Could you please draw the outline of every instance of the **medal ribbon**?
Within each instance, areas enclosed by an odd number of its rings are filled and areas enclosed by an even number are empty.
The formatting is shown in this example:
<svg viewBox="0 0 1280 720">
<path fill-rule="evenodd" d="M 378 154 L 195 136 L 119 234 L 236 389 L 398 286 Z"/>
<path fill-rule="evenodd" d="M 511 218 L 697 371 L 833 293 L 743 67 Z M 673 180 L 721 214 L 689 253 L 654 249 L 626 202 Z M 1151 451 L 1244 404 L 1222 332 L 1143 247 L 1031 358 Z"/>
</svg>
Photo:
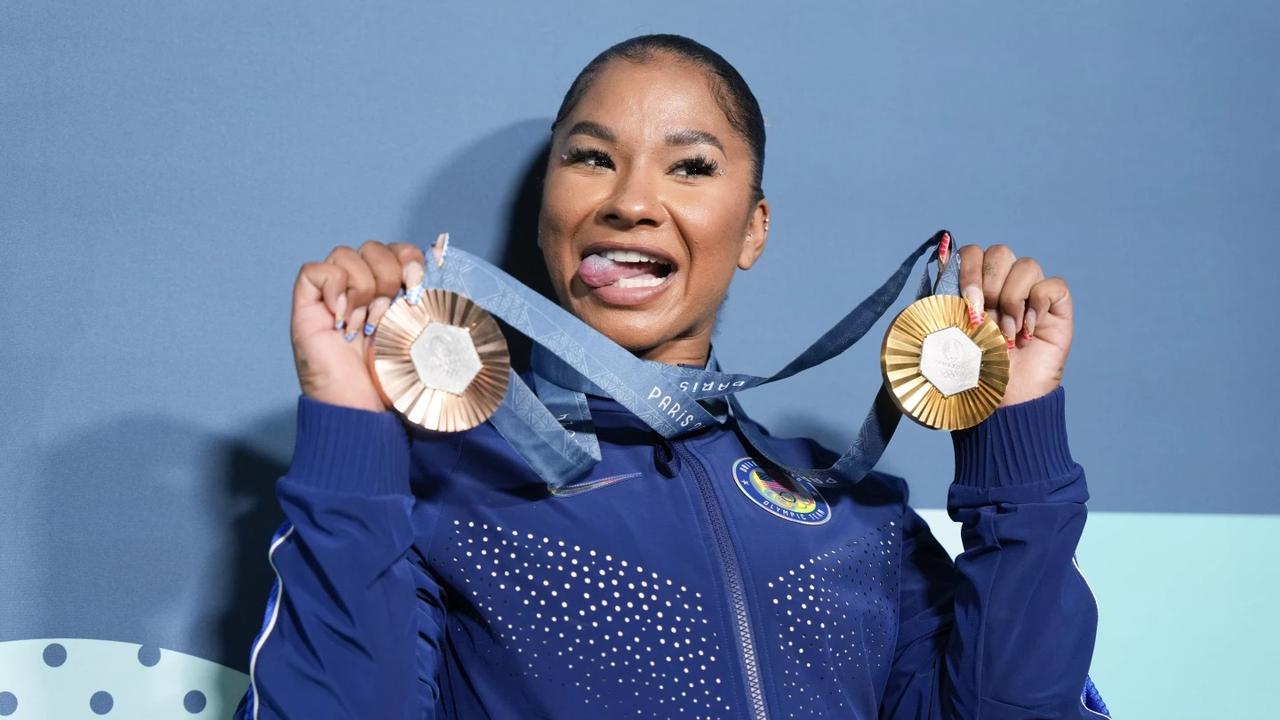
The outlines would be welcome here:
<svg viewBox="0 0 1280 720">
<path fill-rule="evenodd" d="M 506 396 L 490 421 L 549 486 L 558 488 L 585 476 L 601 458 L 584 392 L 613 398 L 668 440 L 722 421 L 700 402 L 723 398 L 748 444 L 782 472 L 822 485 L 859 481 L 878 461 L 901 417 L 883 383 L 855 441 L 832 466 L 824 468 L 792 468 L 778 460 L 771 438 L 742 410 L 735 393 L 795 375 L 839 355 L 859 340 L 885 313 L 900 294 L 915 263 L 931 249 L 930 262 L 937 259 L 936 249 L 943 235 L 941 231 L 912 251 L 888 280 L 781 370 L 767 377 L 721 371 L 713 353 L 703 370 L 641 359 L 554 303 L 480 258 L 450 246 L 441 265 L 427 252 L 425 287 L 442 289 L 463 295 L 534 341 L 532 361 L 536 393 L 512 370 Z M 935 293 L 958 294 L 958 253 L 953 252 L 940 267 Z M 927 296 L 931 291 L 927 262 L 916 298 Z"/>
</svg>

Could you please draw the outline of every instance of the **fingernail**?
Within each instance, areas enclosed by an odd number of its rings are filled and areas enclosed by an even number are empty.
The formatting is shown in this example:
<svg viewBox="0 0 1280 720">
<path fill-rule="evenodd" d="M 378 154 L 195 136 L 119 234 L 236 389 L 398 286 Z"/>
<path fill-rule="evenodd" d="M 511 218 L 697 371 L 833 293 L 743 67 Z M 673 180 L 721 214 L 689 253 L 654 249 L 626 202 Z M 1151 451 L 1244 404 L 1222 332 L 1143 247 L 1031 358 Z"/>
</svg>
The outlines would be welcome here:
<svg viewBox="0 0 1280 720">
<path fill-rule="evenodd" d="M 421 263 L 413 259 L 403 267 L 402 274 L 403 284 L 407 289 L 422 284 L 424 269 Z"/>
<path fill-rule="evenodd" d="M 974 285 L 969 285 L 962 289 L 962 295 L 969 304 L 971 324 L 976 326 L 982 323 L 985 319 L 984 297 L 980 288 Z"/>
<path fill-rule="evenodd" d="M 1013 349 L 1015 346 L 1015 340 L 1011 339 L 1007 339 L 1006 341 L 1006 345 L 1007 349 Z"/>
<path fill-rule="evenodd" d="M 424 269 L 421 263 L 415 260 L 407 263 L 403 269 L 403 282 L 405 289 L 405 296 L 410 304 L 417 304 L 421 294 Z"/>
<path fill-rule="evenodd" d="M 347 296 L 345 292 L 340 294 L 336 302 L 335 317 L 336 317 L 334 326 L 336 330 L 341 330 L 345 327 L 346 321 Z"/>
<path fill-rule="evenodd" d="M 983 317 L 978 315 L 970 305 L 969 308 L 969 319 L 971 326 L 975 327 L 981 325 L 985 321 Z"/>
<path fill-rule="evenodd" d="M 367 328 L 371 326 L 376 327 L 391 305 L 391 300 L 384 296 L 379 296 L 370 303 Z M 367 329 L 365 335 L 372 334 L 373 329 Z"/>
<path fill-rule="evenodd" d="M 1034 336 L 1034 331 L 1036 316 L 1036 311 L 1033 309 L 1027 309 L 1024 316 L 1024 324 L 1023 335 L 1024 339 L 1031 340 Z"/>
<path fill-rule="evenodd" d="M 448 246 L 449 238 L 449 233 L 445 232 L 439 234 L 433 247 L 433 253 L 436 259 L 437 268 L 443 265 Z"/>
<path fill-rule="evenodd" d="M 369 316 L 367 306 L 361 306 L 352 311 L 349 322 L 351 326 L 350 331 L 343 337 L 349 342 L 360 335 L 360 331 L 367 326 L 366 320 Z M 370 333 L 366 332 L 363 334 L 367 335 Z"/>
<path fill-rule="evenodd" d="M 1001 331 L 1011 347 L 1018 329 L 1010 316 L 1004 315 L 999 322 Z"/>
<path fill-rule="evenodd" d="M 951 237 L 949 233 L 943 231 L 938 250 L 939 261 L 945 263 L 949 254 L 949 248 L 951 241 Z"/>
<path fill-rule="evenodd" d="M 376 328 L 372 323 L 366 323 L 363 329 L 363 334 L 367 336 L 372 335 Z"/>
</svg>

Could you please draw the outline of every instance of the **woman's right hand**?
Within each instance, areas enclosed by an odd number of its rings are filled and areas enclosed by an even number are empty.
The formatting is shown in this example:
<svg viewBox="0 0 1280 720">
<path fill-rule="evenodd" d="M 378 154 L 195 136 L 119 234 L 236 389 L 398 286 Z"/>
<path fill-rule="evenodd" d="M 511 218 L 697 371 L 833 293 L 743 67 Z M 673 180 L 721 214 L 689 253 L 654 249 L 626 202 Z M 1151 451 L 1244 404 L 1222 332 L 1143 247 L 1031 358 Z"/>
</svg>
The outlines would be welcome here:
<svg viewBox="0 0 1280 720">
<path fill-rule="evenodd" d="M 422 283 L 424 258 L 421 249 L 408 243 L 383 243 L 370 240 L 356 250 L 346 246 L 335 247 L 322 262 L 308 262 L 301 267 L 294 286 L 291 322 L 291 336 L 297 374 L 301 391 L 313 399 L 332 404 L 373 411 L 386 410 L 368 370 L 366 355 L 373 330 L 401 288 L 416 288 Z"/>
</svg>

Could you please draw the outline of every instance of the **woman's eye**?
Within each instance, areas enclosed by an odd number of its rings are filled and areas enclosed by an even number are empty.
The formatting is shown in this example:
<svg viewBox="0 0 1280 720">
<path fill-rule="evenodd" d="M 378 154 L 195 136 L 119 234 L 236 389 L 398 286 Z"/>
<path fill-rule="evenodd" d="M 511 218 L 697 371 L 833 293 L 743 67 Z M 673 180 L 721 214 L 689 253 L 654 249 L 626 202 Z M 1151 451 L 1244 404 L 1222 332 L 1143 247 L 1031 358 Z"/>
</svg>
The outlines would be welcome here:
<svg viewBox="0 0 1280 720">
<path fill-rule="evenodd" d="M 719 174 L 719 166 L 715 161 L 703 156 L 696 156 L 679 162 L 671 169 L 675 174 L 685 176 L 709 176 Z"/>
<path fill-rule="evenodd" d="M 612 160 L 607 153 L 598 150 L 577 148 L 571 148 L 564 156 L 565 162 L 569 164 L 582 164 L 592 168 L 613 169 L 614 167 Z"/>
</svg>

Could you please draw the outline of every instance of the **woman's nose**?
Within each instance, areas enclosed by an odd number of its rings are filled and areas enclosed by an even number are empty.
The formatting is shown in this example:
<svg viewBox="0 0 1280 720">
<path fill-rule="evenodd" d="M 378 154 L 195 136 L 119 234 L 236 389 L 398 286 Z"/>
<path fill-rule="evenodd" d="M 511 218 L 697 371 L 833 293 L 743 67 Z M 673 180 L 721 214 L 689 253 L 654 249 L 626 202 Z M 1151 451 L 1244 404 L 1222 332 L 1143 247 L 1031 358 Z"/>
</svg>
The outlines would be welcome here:
<svg viewBox="0 0 1280 720">
<path fill-rule="evenodd" d="M 613 191 L 599 209 L 599 219 L 612 226 L 625 229 L 639 225 L 644 225 L 656 227 L 662 224 L 665 214 L 657 195 L 657 184 L 654 179 L 649 177 L 643 167 L 633 166 L 618 175 Z"/>
</svg>

